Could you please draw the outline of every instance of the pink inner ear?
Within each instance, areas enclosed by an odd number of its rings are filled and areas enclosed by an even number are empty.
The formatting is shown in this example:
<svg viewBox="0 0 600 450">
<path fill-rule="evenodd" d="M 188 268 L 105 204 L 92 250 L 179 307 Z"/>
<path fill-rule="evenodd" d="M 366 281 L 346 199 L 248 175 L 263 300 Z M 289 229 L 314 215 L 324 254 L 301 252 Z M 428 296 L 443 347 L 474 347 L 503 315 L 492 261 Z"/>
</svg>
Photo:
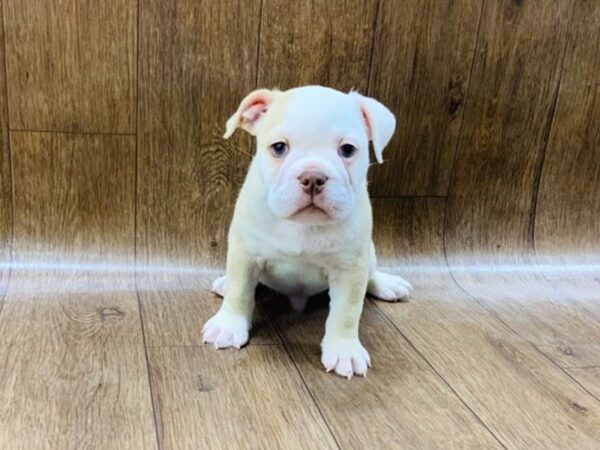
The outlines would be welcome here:
<svg viewBox="0 0 600 450">
<path fill-rule="evenodd" d="M 252 124 L 256 122 L 267 110 L 267 103 L 261 99 L 256 101 L 252 104 L 242 113 L 242 117 L 247 120 Z"/>
<path fill-rule="evenodd" d="M 373 139 L 373 134 L 371 125 L 367 114 L 364 108 L 361 107 L 361 110 L 363 121 L 367 131 L 368 139 L 371 140 Z"/>
</svg>

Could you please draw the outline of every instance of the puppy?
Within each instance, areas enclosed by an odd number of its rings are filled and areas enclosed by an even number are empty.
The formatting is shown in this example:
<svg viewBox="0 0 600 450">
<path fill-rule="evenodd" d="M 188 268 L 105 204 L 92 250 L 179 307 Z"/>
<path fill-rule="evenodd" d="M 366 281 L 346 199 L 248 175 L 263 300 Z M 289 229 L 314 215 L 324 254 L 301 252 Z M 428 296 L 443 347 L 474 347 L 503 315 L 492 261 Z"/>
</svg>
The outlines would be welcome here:
<svg viewBox="0 0 600 450">
<path fill-rule="evenodd" d="M 288 296 L 296 310 L 303 310 L 307 297 L 329 289 L 330 309 L 322 342 L 322 362 L 327 370 L 349 378 L 354 374 L 365 376 L 370 365 L 369 354 L 359 341 L 359 323 L 366 291 L 383 300 L 394 301 L 408 296 L 412 286 L 402 278 L 376 270 L 376 256 L 372 238 L 372 213 L 367 188 L 367 172 L 369 165 L 369 141 L 372 142 L 377 161 L 382 163 L 382 152 L 395 130 L 395 116 L 378 101 L 355 92 L 343 93 L 326 87 L 307 86 L 284 91 L 260 89 L 249 94 L 226 124 L 225 138 L 229 138 L 238 127 L 256 136 L 257 150 L 238 198 L 228 237 L 226 275 L 215 280 L 212 290 L 225 298 L 220 309 L 203 327 L 203 340 L 218 348 L 241 347 L 248 341 L 256 287 L 259 282 Z"/>
</svg>

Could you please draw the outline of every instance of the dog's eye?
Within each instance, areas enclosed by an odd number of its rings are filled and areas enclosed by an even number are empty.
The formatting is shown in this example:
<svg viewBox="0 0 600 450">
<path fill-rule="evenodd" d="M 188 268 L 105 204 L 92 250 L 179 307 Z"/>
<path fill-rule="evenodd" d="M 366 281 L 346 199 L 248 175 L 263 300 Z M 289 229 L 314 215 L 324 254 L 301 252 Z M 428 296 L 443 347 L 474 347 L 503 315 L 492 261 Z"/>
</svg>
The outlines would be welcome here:
<svg viewBox="0 0 600 450">
<path fill-rule="evenodd" d="M 339 155 L 344 158 L 351 158 L 356 153 L 357 149 L 356 147 L 350 144 L 344 144 L 340 147 L 339 151 Z"/>
<path fill-rule="evenodd" d="M 272 154 L 276 157 L 280 157 L 284 156 L 287 152 L 288 151 L 288 147 L 286 143 L 284 142 L 277 142 L 271 145 L 271 150 Z"/>
</svg>

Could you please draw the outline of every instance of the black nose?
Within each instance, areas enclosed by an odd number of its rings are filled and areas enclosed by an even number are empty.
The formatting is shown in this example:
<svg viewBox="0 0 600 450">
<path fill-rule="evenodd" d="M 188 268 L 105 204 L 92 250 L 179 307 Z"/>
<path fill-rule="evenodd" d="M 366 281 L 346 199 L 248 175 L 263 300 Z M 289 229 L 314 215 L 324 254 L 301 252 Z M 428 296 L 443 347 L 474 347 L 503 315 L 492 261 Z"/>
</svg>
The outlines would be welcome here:
<svg viewBox="0 0 600 450">
<path fill-rule="evenodd" d="M 302 173 L 298 178 L 303 191 L 311 195 L 315 195 L 319 193 L 323 190 L 328 178 L 324 173 L 319 171 L 312 170 Z"/>
</svg>

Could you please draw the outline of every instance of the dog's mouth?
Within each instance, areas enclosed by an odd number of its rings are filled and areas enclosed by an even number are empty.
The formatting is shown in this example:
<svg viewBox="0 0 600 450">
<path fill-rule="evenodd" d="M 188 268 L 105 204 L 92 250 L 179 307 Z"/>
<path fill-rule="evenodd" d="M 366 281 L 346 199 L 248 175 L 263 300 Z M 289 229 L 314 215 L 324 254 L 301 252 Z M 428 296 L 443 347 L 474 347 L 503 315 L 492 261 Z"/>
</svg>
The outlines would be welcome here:
<svg viewBox="0 0 600 450">
<path fill-rule="evenodd" d="M 329 219 L 330 215 L 322 208 L 312 202 L 307 205 L 301 208 L 294 213 L 290 218 L 291 220 L 300 219 L 320 220 Z"/>
</svg>

